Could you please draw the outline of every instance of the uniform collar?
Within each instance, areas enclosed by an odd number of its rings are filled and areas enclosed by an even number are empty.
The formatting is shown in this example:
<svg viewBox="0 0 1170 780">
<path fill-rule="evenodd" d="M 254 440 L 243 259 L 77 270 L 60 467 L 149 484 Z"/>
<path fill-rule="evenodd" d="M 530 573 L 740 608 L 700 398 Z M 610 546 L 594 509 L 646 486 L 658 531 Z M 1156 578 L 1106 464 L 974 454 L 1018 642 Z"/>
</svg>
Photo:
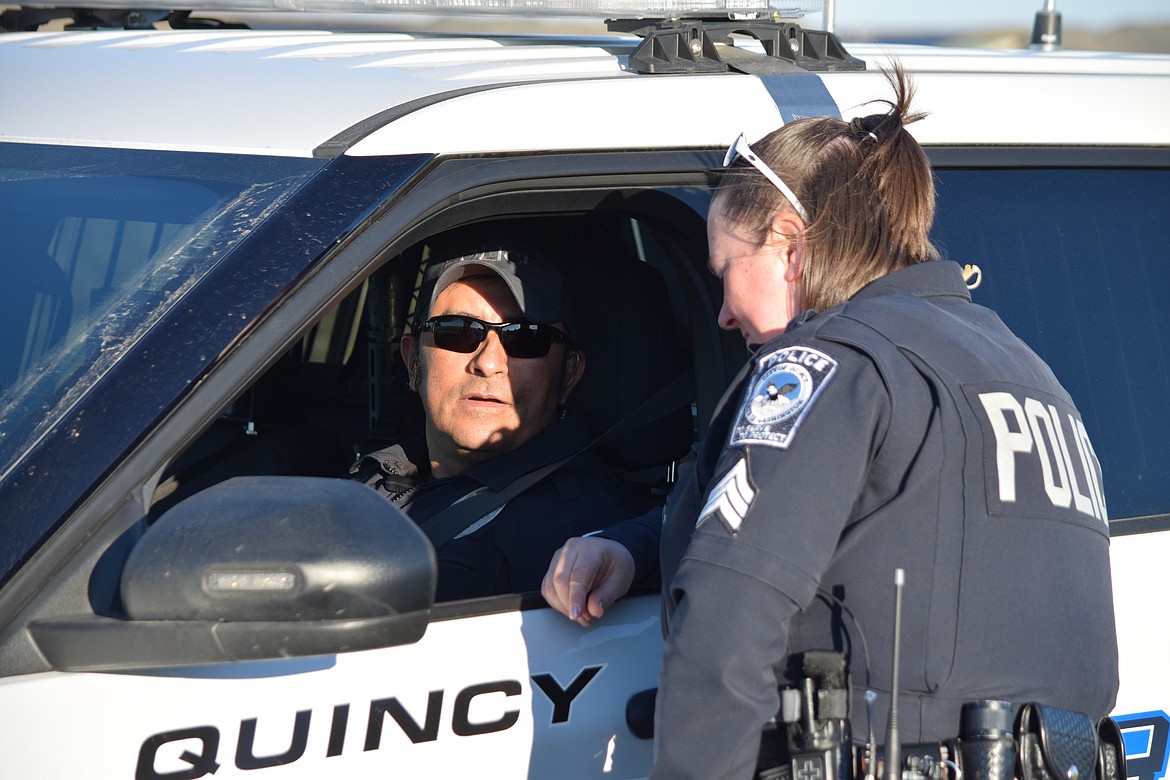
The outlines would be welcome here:
<svg viewBox="0 0 1170 780">
<path fill-rule="evenodd" d="M 953 261 L 940 260 L 921 263 L 905 267 L 892 272 L 868 284 L 851 297 L 850 301 L 858 301 L 885 295 L 900 293 L 907 293 L 923 298 L 946 297 L 958 297 L 970 302 L 971 296 L 963 277 L 961 267 Z"/>
<path fill-rule="evenodd" d="M 524 474 L 574 454 L 586 448 L 591 443 L 591 432 L 584 413 L 578 412 L 554 423 L 519 448 L 468 468 L 447 480 L 466 478 L 499 492 Z M 429 454 L 426 445 L 425 436 L 420 435 L 367 455 L 350 471 L 356 474 L 363 462 L 376 462 L 393 483 L 403 489 L 431 483 Z"/>
<path fill-rule="evenodd" d="M 390 481 L 401 488 L 407 488 L 429 480 L 430 472 L 429 458 L 424 436 L 418 435 L 386 448 L 366 454 L 350 470 L 350 474 L 358 474 L 364 464 L 374 463 L 388 476 Z"/>
<path fill-rule="evenodd" d="M 876 279 L 857 291 L 846 303 L 897 294 L 909 294 L 921 298 L 958 298 L 970 303 L 972 299 L 964 279 L 961 266 L 952 261 L 936 260 L 904 267 Z M 769 351 L 772 346 L 784 339 L 799 326 L 821 315 L 814 310 L 807 310 L 791 320 L 783 333 L 764 344 L 748 345 L 749 352 L 754 356 L 762 350 Z"/>
</svg>

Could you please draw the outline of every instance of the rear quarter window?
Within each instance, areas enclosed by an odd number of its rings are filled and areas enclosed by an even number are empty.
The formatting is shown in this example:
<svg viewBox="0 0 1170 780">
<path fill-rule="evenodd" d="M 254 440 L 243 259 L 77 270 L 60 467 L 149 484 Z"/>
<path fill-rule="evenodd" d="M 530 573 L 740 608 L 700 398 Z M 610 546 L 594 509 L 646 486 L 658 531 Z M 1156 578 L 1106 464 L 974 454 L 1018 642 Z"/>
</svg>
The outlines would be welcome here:
<svg viewBox="0 0 1170 780">
<path fill-rule="evenodd" d="M 938 214 L 933 238 L 948 259 L 979 266 L 981 278 L 972 293 L 975 302 L 994 308 L 1009 326 L 1046 360 L 1078 404 L 1102 466 L 1110 517 L 1114 520 L 1170 513 L 1164 479 L 1170 471 L 1170 361 L 1166 342 L 1170 335 L 1170 169 L 1036 168 L 937 169 Z"/>
</svg>

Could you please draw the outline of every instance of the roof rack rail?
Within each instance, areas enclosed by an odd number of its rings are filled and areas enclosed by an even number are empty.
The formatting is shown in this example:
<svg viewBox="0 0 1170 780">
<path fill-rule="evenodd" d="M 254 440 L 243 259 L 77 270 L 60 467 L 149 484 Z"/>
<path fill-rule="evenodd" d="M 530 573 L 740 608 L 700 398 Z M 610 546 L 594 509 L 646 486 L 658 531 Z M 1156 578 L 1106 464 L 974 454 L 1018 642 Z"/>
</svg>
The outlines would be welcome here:
<svg viewBox="0 0 1170 780">
<path fill-rule="evenodd" d="M 662 20 L 630 19 L 611 19 L 606 21 L 609 31 L 632 33 L 645 39 L 627 60 L 629 67 L 639 73 L 694 73 L 736 71 L 760 75 L 794 71 L 858 71 L 867 69 L 865 62 L 849 54 L 834 33 L 822 31 L 806 30 L 794 23 L 773 20 L 683 19 L 675 18 Z M 716 42 L 725 43 L 732 34 L 744 34 L 756 38 L 764 46 L 764 55 L 733 47 L 725 47 L 721 54 Z"/>
</svg>

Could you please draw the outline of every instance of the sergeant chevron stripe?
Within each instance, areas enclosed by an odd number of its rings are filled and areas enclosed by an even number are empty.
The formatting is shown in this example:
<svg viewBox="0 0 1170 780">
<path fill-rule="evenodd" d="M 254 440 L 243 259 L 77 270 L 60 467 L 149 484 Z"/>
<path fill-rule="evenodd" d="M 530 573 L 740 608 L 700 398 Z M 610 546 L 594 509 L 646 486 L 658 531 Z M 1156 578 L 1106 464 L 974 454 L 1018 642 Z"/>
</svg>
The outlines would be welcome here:
<svg viewBox="0 0 1170 780">
<path fill-rule="evenodd" d="M 719 481 L 713 488 L 704 507 L 700 514 L 696 528 L 710 517 L 716 516 L 732 534 L 737 533 L 750 507 L 755 495 L 755 490 L 751 485 L 747 470 L 746 460 L 741 458 Z"/>
</svg>

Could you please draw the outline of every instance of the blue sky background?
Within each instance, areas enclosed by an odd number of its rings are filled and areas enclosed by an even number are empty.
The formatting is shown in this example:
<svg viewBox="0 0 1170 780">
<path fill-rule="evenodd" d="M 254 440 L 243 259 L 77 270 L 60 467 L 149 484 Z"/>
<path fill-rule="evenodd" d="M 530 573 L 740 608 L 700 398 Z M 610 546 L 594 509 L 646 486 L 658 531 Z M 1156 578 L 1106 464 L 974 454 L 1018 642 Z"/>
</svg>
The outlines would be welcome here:
<svg viewBox="0 0 1170 780">
<path fill-rule="evenodd" d="M 950 34 L 995 27 L 1019 27 L 1031 31 L 1035 12 L 1045 6 L 1045 0 L 836 0 L 836 31 L 846 36 L 852 31 L 872 31 L 895 30 L 913 32 L 938 32 Z M 1055 10 L 1061 13 L 1063 27 L 1112 29 L 1126 24 L 1141 23 L 1170 23 L 1170 0 L 1055 0 Z M 821 29 L 821 14 L 806 16 L 807 27 Z"/>
</svg>

